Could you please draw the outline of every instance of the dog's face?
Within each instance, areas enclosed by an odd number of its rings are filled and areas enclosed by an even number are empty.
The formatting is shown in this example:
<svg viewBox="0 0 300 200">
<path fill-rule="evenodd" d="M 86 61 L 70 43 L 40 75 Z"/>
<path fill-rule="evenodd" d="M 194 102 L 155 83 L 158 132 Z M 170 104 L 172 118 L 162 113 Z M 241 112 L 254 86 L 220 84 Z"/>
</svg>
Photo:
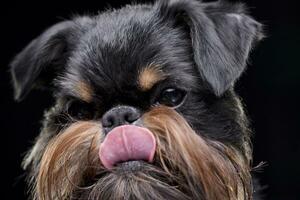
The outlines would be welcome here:
<svg viewBox="0 0 300 200">
<path fill-rule="evenodd" d="M 252 189 L 250 172 L 251 152 L 247 122 L 241 105 L 233 90 L 233 84 L 244 70 L 249 52 L 253 43 L 262 37 L 260 24 L 245 14 L 243 6 L 239 4 L 231 5 L 220 2 L 212 3 L 203 3 L 192 0 L 178 0 L 174 1 L 159 1 L 151 5 L 131 5 L 118 10 L 108 11 L 94 17 L 79 17 L 71 21 L 62 22 L 50 28 L 26 47 L 13 61 L 11 70 L 15 88 L 15 96 L 17 100 L 22 100 L 32 88 L 45 88 L 53 93 L 57 103 L 46 112 L 42 131 L 35 144 L 24 160 L 24 168 L 29 171 L 29 180 L 33 187 L 33 194 L 36 199 L 236 199 L 252 199 Z"/>
</svg>

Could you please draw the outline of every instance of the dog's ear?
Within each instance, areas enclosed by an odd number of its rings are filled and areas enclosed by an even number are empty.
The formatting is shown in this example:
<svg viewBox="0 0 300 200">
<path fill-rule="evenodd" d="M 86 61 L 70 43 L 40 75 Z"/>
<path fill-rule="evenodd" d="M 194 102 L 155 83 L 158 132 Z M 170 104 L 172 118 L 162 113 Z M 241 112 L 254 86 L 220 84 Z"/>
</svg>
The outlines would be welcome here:
<svg viewBox="0 0 300 200">
<path fill-rule="evenodd" d="M 262 25 L 247 15 L 243 4 L 233 4 L 221 1 L 210 3 L 204 3 L 194 0 L 163 0 L 158 2 L 160 13 L 164 17 L 177 21 L 176 24 L 184 23 L 184 25 L 189 31 L 195 62 L 202 78 L 206 81 L 215 95 L 220 96 L 231 87 L 245 69 L 248 55 L 253 45 L 263 37 L 262 30 Z"/>
<path fill-rule="evenodd" d="M 70 41 L 75 39 L 72 39 L 71 35 L 74 37 L 78 23 L 77 24 L 73 21 L 64 21 L 52 26 L 26 46 L 13 60 L 10 65 L 11 72 L 15 93 L 15 100 L 20 101 L 30 92 L 32 88 L 50 88 L 52 80 L 53 80 L 55 75 L 63 69 L 66 62 L 67 55 L 71 47 L 72 41 Z"/>
</svg>

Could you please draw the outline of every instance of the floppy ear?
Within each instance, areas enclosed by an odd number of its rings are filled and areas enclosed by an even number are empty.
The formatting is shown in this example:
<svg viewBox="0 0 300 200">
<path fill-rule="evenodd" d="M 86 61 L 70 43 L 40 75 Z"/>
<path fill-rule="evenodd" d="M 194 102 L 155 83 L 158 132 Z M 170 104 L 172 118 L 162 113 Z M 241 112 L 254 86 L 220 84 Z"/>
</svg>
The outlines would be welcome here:
<svg viewBox="0 0 300 200">
<path fill-rule="evenodd" d="M 171 18 L 183 23 L 188 27 L 194 56 L 194 60 L 201 76 L 208 84 L 215 95 L 220 96 L 234 84 L 246 67 L 246 62 L 250 51 L 254 43 L 263 37 L 262 30 L 262 25 L 247 15 L 244 6 L 238 3 L 233 4 L 222 1 L 218 1 L 211 3 L 204 3 L 194 0 L 163 0 L 159 2 L 160 12 L 165 17 Z"/>
<path fill-rule="evenodd" d="M 65 21 L 55 25 L 51 27 L 38 37 L 35 39 L 18 54 L 13 60 L 10 65 L 11 72 L 13 84 L 15 92 L 15 100 L 20 101 L 29 93 L 32 88 L 49 88 L 51 82 L 54 78 L 55 74 L 62 70 L 66 62 L 67 55 L 71 46 L 71 39 L 70 37 L 71 33 L 74 34 L 75 23 L 72 21 Z"/>
</svg>

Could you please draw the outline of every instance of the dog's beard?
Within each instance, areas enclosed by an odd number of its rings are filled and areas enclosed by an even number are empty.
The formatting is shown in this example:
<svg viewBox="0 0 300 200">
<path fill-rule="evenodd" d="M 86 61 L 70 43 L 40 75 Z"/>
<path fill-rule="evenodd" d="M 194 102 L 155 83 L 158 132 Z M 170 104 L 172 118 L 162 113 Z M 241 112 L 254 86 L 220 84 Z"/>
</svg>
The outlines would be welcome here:
<svg viewBox="0 0 300 200">
<path fill-rule="evenodd" d="M 157 146 L 154 163 L 139 162 L 134 164 L 135 167 L 126 169 L 126 164 L 121 164 L 110 170 L 105 169 L 99 160 L 98 149 L 103 137 L 99 123 L 93 122 L 77 122 L 71 125 L 64 131 L 51 140 L 46 149 L 41 161 L 39 171 L 34 190 L 35 199 L 45 200 L 62 199 L 181 199 L 232 199 L 236 200 L 251 199 L 252 189 L 249 162 L 241 152 L 232 146 L 223 144 L 217 141 L 210 140 L 197 135 L 184 119 L 175 110 L 161 107 L 154 109 L 143 116 L 143 123 L 156 137 Z"/>
</svg>

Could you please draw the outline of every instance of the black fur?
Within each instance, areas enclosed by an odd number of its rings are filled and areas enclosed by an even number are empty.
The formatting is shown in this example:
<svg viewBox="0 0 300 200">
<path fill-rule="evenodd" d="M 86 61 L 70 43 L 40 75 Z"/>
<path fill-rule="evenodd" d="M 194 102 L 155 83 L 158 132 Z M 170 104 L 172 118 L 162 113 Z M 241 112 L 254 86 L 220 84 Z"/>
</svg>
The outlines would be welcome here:
<svg viewBox="0 0 300 200">
<path fill-rule="evenodd" d="M 243 112 L 241 104 L 233 89 L 234 84 L 245 69 L 248 55 L 252 47 L 262 36 L 262 26 L 248 15 L 244 5 L 237 3 L 233 4 L 222 1 L 210 3 L 204 3 L 194 0 L 161 0 L 151 5 L 132 5 L 116 10 L 111 10 L 95 16 L 85 16 L 62 22 L 51 27 L 29 44 L 11 63 L 11 70 L 15 92 L 15 100 L 22 100 L 34 88 L 45 88 L 51 92 L 56 99 L 56 104 L 46 113 L 43 129 L 33 149 L 24 160 L 24 167 L 30 172 L 30 176 L 34 178 L 38 170 L 39 161 L 50 138 L 73 119 L 100 119 L 105 112 L 118 105 L 128 105 L 137 108 L 143 112 L 147 112 L 156 103 L 158 97 L 163 89 L 171 87 L 179 88 L 187 92 L 187 96 L 183 104 L 176 109 L 199 134 L 226 143 L 230 143 L 243 150 L 243 139 L 250 136 L 247 119 Z M 144 67 L 152 63 L 162 66 L 164 73 L 168 74 L 167 79 L 161 82 L 149 91 L 144 92 L 139 89 L 137 82 L 138 73 Z M 88 82 L 94 91 L 91 103 L 82 102 L 74 91 L 74 86 L 81 80 Z"/>
</svg>

